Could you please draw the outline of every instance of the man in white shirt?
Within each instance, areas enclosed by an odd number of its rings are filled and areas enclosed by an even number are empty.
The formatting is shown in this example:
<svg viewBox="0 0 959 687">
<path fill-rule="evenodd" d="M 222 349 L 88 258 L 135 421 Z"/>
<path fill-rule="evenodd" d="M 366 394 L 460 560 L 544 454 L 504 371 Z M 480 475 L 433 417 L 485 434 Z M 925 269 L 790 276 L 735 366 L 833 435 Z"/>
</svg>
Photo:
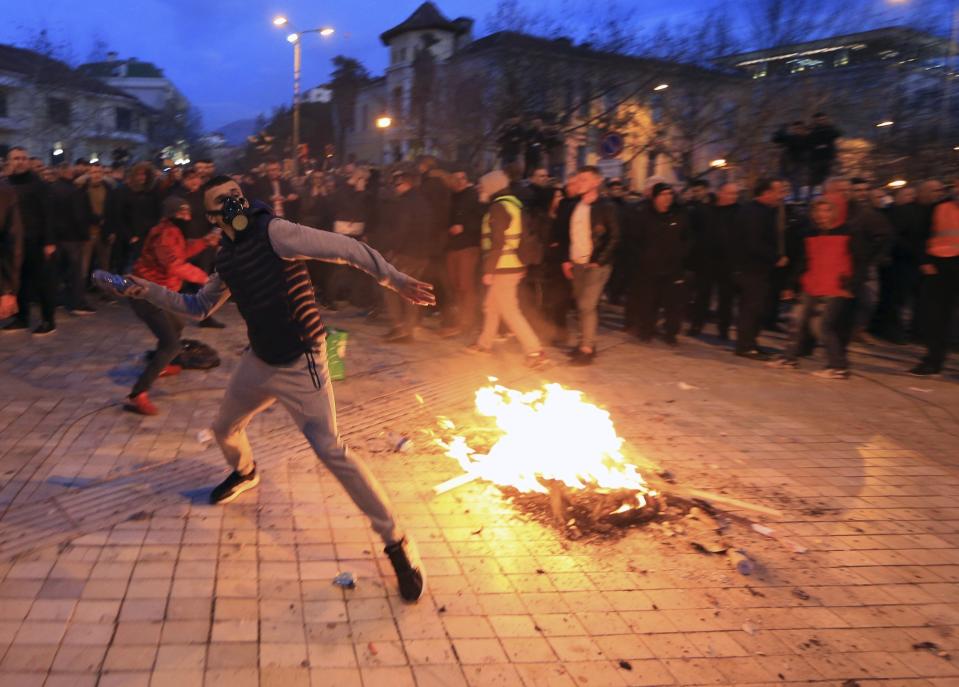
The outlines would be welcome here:
<svg viewBox="0 0 959 687">
<path fill-rule="evenodd" d="M 584 166 L 577 173 L 577 184 L 581 194 L 579 202 L 573 210 L 570 221 L 568 260 L 563 265 L 564 275 L 571 281 L 579 315 L 580 333 L 578 345 L 570 352 L 573 365 L 587 365 L 592 363 L 596 355 L 595 340 L 598 327 L 598 307 L 600 298 L 611 273 L 615 252 L 619 242 L 620 229 L 617 208 L 599 194 L 603 180 L 602 174 L 595 166 Z"/>
</svg>

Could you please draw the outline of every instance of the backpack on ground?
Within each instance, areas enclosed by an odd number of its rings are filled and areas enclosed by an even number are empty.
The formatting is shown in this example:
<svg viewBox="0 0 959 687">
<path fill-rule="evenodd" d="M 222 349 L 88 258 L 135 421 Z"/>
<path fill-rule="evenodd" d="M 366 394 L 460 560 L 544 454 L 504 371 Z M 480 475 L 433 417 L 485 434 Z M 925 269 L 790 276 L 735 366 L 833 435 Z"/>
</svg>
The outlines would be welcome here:
<svg viewBox="0 0 959 687">
<path fill-rule="evenodd" d="M 219 366 L 221 363 L 218 353 L 210 346 L 200 341 L 191 339 L 183 339 L 181 342 L 181 353 L 172 361 L 185 369 L 197 369 L 201 370 L 210 369 Z"/>
</svg>

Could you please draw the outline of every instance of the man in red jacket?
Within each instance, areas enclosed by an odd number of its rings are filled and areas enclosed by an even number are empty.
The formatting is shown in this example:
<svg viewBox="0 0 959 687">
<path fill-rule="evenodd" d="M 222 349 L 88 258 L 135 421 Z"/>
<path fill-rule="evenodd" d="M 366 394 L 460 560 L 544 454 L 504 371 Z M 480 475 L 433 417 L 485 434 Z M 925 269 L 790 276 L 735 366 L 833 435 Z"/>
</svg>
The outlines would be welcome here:
<svg viewBox="0 0 959 687">
<path fill-rule="evenodd" d="M 837 226 L 835 208 L 830 200 L 822 198 L 813 202 L 810 209 L 811 225 L 798 249 L 799 253 L 792 263 L 790 290 L 783 294 L 784 299 L 792 299 L 792 289 L 801 290 L 799 310 L 785 357 L 773 362 L 774 366 L 792 368 L 798 367 L 797 358 L 811 353 L 814 343 L 814 323 L 818 318 L 819 326 L 815 335 L 826 349 L 827 367 L 812 374 L 827 379 L 847 379 L 850 375 L 846 352 L 851 332 L 854 296 L 868 269 L 868 251 L 861 232 L 852 231 L 844 224 Z"/>
<path fill-rule="evenodd" d="M 148 232 L 140 257 L 133 266 L 133 275 L 165 287 L 175 292 L 179 291 L 184 281 L 200 285 L 207 283 L 207 273 L 187 261 L 218 241 L 218 233 L 212 232 L 203 238 L 186 240 L 183 233 L 192 220 L 190 205 L 185 199 L 172 195 L 163 202 L 161 222 Z M 158 377 L 179 374 L 180 367 L 170 363 L 180 352 L 180 337 L 184 324 L 180 318 L 143 300 L 133 299 L 130 304 L 138 318 L 142 320 L 157 338 L 157 350 L 131 390 L 127 409 L 143 415 L 156 415 L 158 410 L 148 397 L 148 391 Z"/>
</svg>

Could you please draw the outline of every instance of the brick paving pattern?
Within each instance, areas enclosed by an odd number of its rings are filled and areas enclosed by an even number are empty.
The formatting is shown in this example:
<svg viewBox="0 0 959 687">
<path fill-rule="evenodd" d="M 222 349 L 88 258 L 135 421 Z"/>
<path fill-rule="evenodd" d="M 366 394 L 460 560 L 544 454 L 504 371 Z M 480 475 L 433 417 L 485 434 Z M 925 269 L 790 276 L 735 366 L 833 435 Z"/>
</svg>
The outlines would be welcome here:
<svg viewBox="0 0 959 687">
<path fill-rule="evenodd" d="M 117 408 L 151 340 L 123 305 L 109 305 L 92 318 L 63 320 L 57 335 L 38 341 L 19 334 L 0 337 L 0 683 L 4 687 L 316 686 L 371 687 L 729 685 L 813 684 L 954 687 L 959 683 L 959 391 L 955 379 L 915 380 L 900 374 L 912 352 L 892 348 L 852 357 L 857 376 L 847 382 L 823 382 L 802 372 L 778 371 L 740 361 L 716 346 L 687 341 L 678 352 L 659 346 L 638 346 L 606 330 L 596 366 L 528 374 L 510 344 L 501 357 L 476 361 L 427 331 L 424 345 L 388 347 L 378 341 L 379 328 L 345 312 L 330 318 L 351 332 L 347 380 L 336 384 L 342 431 L 384 482 L 407 529 L 416 538 L 429 574 L 429 593 L 416 605 L 402 604 L 395 592 L 392 572 L 367 524 L 279 410 L 263 413 L 249 430 L 264 477 L 260 487 L 223 508 L 205 504 L 208 488 L 225 474 L 218 451 L 197 438 L 209 424 L 243 341 L 242 324 L 230 306 L 224 314 L 228 330 L 187 330 L 220 350 L 224 366 L 160 381 L 155 396 L 162 415 L 144 419 Z M 490 374 L 523 389 L 550 379 L 581 390 L 610 411 L 632 457 L 649 472 L 669 469 L 679 482 L 781 510 L 784 516 L 760 521 L 775 530 L 772 538 L 738 527 L 731 539 L 757 562 L 754 575 L 742 577 L 724 556 L 706 556 L 657 525 L 609 542 L 572 542 L 518 514 L 490 485 L 474 483 L 438 497 L 431 488 L 459 471 L 424 434 L 441 414 L 468 422 L 474 390 Z M 413 436 L 412 452 L 382 452 L 376 438 L 385 428 Z M 331 577 L 346 569 L 358 577 L 353 591 L 331 585 Z"/>
</svg>

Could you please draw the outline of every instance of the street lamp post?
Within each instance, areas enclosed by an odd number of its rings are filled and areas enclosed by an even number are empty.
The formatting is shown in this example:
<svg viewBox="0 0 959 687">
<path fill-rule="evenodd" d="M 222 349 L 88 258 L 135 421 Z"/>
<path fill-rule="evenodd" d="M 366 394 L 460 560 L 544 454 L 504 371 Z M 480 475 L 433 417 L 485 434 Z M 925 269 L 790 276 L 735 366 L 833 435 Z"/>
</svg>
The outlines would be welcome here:
<svg viewBox="0 0 959 687">
<path fill-rule="evenodd" d="M 387 161 L 386 157 L 387 155 L 387 130 L 392 124 L 392 118 L 388 115 L 384 114 L 377 118 L 375 122 L 376 127 L 382 132 L 381 149 L 382 164 L 385 165 Z"/>
<path fill-rule="evenodd" d="M 294 51 L 293 80 L 292 148 L 292 163 L 294 176 L 298 175 L 299 169 L 300 121 L 300 86 L 301 64 L 301 42 L 303 34 L 316 33 L 326 38 L 334 33 L 334 28 L 323 27 L 298 31 L 294 31 L 287 35 L 287 41 L 293 45 Z M 278 16 L 273 19 L 274 26 L 280 27 L 287 26 L 293 29 L 292 25 L 285 16 Z"/>
</svg>

